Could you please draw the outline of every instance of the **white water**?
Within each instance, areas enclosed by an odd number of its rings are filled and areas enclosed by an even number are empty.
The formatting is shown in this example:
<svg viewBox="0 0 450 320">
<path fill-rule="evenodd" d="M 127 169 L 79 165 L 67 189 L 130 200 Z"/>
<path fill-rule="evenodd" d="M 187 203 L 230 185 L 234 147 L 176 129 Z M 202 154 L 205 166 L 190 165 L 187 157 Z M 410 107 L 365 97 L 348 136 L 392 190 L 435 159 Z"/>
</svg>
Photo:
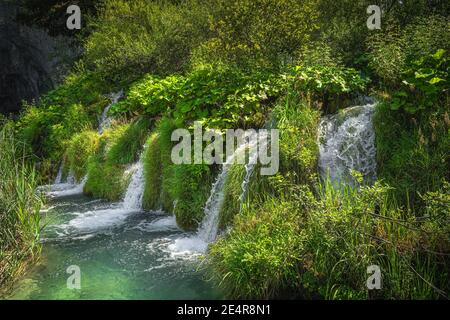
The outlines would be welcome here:
<svg viewBox="0 0 450 320">
<path fill-rule="evenodd" d="M 53 198 L 70 196 L 75 195 L 82 194 L 83 192 L 84 187 L 87 181 L 87 176 L 86 176 L 82 178 L 82 180 L 78 184 L 73 181 L 75 181 L 74 177 L 73 180 L 69 180 L 69 177 L 67 183 L 63 183 L 57 184 L 52 185 L 50 191 L 46 193 L 48 196 Z"/>
<path fill-rule="evenodd" d="M 353 170 L 361 173 L 366 181 L 372 181 L 376 176 L 376 163 L 375 134 L 372 121 L 376 103 L 371 102 L 366 104 L 349 108 L 342 110 L 337 114 L 323 117 L 320 123 L 319 132 L 319 169 L 321 177 L 325 180 L 329 174 L 331 182 L 336 183 L 345 182 L 343 183 L 355 184 L 351 174 Z"/>
<path fill-rule="evenodd" d="M 61 162 L 61 164 L 58 171 L 57 175 L 54 182 L 55 186 L 57 184 L 61 184 L 62 182 L 62 178 L 64 166 L 64 162 Z"/>
<path fill-rule="evenodd" d="M 256 149 L 251 149 L 251 151 L 248 163 L 245 166 L 246 174 L 243 181 L 241 185 L 241 194 L 239 198 L 240 200 L 241 208 L 247 194 L 248 187 L 255 168 L 257 163 L 258 153 Z M 265 149 L 267 145 L 268 141 L 268 131 L 259 131 L 259 149 Z"/>
<path fill-rule="evenodd" d="M 144 173 L 142 160 L 142 156 L 138 163 L 133 166 L 133 174 L 122 204 L 124 209 L 129 210 L 142 210 L 142 203 L 144 188 Z"/>
<path fill-rule="evenodd" d="M 74 212 L 72 213 L 75 217 L 67 223 L 55 227 L 61 231 L 62 236 L 72 233 L 80 234 L 96 232 L 124 223 L 125 220 L 130 214 L 138 212 L 142 210 L 142 201 L 144 189 L 144 179 L 142 158 L 138 163 L 134 164 L 130 170 L 132 174 L 129 185 L 123 200 L 121 203 L 110 204 L 104 209 L 82 212 Z M 72 189 L 59 192 L 59 196 L 66 195 L 64 196 L 78 194 Z M 80 186 L 78 190 L 82 193 L 83 188 Z"/>
<path fill-rule="evenodd" d="M 239 155 L 246 152 L 248 147 L 250 154 L 248 163 L 246 166 L 247 174 L 242 186 L 243 192 L 247 189 L 248 182 L 256 164 L 257 158 L 258 142 L 262 138 L 255 135 L 249 137 L 249 143 L 244 143 L 237 148 L 233 155 L 230 156 L 223 165 L 221 171 L 212 187 L 210 195 L 205 205 L 204 212 L 204 218 L 197 232 L 194 236 L 176 239 L 174 243 L 169 246 L 170 250 L 177 253 L 182 254 L 202 253 L 206 251 L 209 243 L 214 242 L 218 234 L 219 216 L 224 200 L 224 187 L 228 176 L 229 170 Z"/>
<path fill-rule="evenodd" d="M 120 92 L 110 94 L 109 99 L 110 97 L 111 101 L 109 105 L 105 108 L 100 118 L 98 130 L 99 134 L 102 134 L 104 130 L 105 129 L 109 127 L 111 123 L 111 119 L 108 115 L 108 113 L 111 107 L 120 100 L 123 96 L 123 90 L 118 91 Z"/>
</svg>

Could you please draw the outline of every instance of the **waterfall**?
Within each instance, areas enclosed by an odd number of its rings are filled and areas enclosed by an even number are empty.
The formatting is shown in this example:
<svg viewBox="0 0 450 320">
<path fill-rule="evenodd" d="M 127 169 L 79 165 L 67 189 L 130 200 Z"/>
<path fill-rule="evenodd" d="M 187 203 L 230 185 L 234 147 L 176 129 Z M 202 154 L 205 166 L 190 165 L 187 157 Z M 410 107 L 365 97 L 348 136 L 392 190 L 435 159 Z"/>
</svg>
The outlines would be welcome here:
<svg viewBox="0 0 450 320">
<path fill-rule="evenodd" d="M 61 184 L 62 182 L 62 178 L 64 166 L 64 162 L 61 162 L 61 164 L 58 171 L 57 175 L 54 181 L 54 184 Z"/>
<path fill-rule="evenodd" d="M 373 181 L 376 177 L 376 162 L 375 135 L 372 120 L 376 104 L 376 102 L 370 101 L 363 105 L 347 108 L 334 115 L 329 115 L 322 118 L 319 128 L 319 167 L 320 175 L 324 181 L 328 175 L 332 183 L 338 183 L 342 182 L 354 185 L 354 180 L 351 174 L 352 171 L 359 171 L 363 176 L 365 181 Z"/>
<path fill-rule="evenodd" d="M 246 166 L 247 171 L 246 180 L 245 178 L 242 187 L 245 191 L 249 180 L 257 161 L 258 150 L 257 146 L 258 142 L 261 138 L 256 134 L 249 136 L 249 143 L 244 143 L 237 148 L 233 155 L 230 156 L 223 165 L 222 170 L 212 187 L 209 198 L 206 203 L 204 211 L 205 215 L 198 231 L 198 237 L 207 243 L 213 242 L 217 235 L 218 230 L 219 214 L 223 204 L 224 198 L 224 186 L 230 169 L 238 155 L 245 153 L 248 147 L 250 152 L 249 160 Z"/>
<path fill-rule="evenodd" d="M 144 188 L 145 181 L 144 180 L 144 170 L 143 168 L 142 155 L 139 162 L 134 165 L 133 168 L 134 173 L 133 173 L 128 187 L 122 204 L 123 208 L 127 210 L 138 210 L 142 209 L 142 203 Z"/>
<path fill-rule="evenodd" d="M 241 194 L 239 198 L 242 210 L 242 205 L 245 200 L 247 193 L 250 181 L 257 163 L 258 152 L 256 148 L 250 150 L 250 155 L 248 163 L 245 165 L 245 169 L 246 173 L 243 181 L 241 185 Z M 264 149 L 268 142 L 268 131 L 260 131 L 259 136 L 259 148 Z"/>
<path fill-rule="evenodd" d="M 110 94 L 109 97 L 111 100 L 110 104 L 106 106 L 102 114 L 99 122 L 98 133 L 101 134 L 103 133 L 104 129 L 108 128 L 110 126 L 111 120 L 108 116 L 108 113 L 111 107 L 120 100 L 123 96 L 123 92 L 121 89 L 119 92 Z"/>
<path fill-rule="evenodd" d="M 250 148 L 248 165 L 246 166 L 247 170 L 247 182 L 243 181 L 243 188 L 246 190 L 248 182 L 256 164 L 258 145 L 259 140 L 256 132 L 247 137 L 249 141 L 238 146 L 234 153 L 228 157 L 223 165 L 220 173 L 213 184 L 211 190 L 210 195 L 205 205 L 204 212 L 204 218 L 196 234 L 190 237 L 183 237 L 175 240 L 169 247 L 173 255 L 179 255 L 205 252 L 209 243 L 213 242 L 217 237 L 219 221 L 219 215 L 223 205 L 224 199 L 224 187 L 228 176 L 229 170 L 234 163 L 238 156 L 245 156 L 246 150 Z"/>
</svg>

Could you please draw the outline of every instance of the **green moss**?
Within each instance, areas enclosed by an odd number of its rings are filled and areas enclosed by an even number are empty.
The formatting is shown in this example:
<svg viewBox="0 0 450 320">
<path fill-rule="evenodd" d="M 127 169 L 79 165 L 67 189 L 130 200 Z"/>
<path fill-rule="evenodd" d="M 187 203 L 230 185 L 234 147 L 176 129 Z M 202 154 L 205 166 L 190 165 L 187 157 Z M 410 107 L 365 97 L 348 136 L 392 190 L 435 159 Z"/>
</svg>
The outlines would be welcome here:
<svg viewBox="0 0 450 320">
<path fill-rule="evenodd" d="M 185 230 L 192 230 L 198 227 L 198 225 L 204 217 L 204 206 L 210 194 L 213 177 L 211 167 L 207 165 L 185 165 L 175 165 L 171 167 L 173 172 L 170 183 L 171 185 L 170 191 L 171 195 L 176 202 L 176 205 L 174 211 L 178 225 Z"/>
<path fill-rule="evenodd" d="M 299 99 L 295 93 L 289 93 L 286 97 L 279 101 L 274 113 L 278 129 L 280 130 L 280 171 L 284 173 L 291 173 L 297 183 L 309 183 L 317 171 L 317 164 L 319 152 L 318 148 L 317 139 L 318 126 L 320 118 L 320 114 L 318 110 L 311 107 Z"/>
<path fill-rule="evenodd" d="M 66 152 L 66 157 L 68 166 L 73 173 L 77 181 L 80 181 L 81 178 L 87 174 L 88 162 L 90 156 L 95 153 L 98 147 L 99 141 L 99 136 L 97 132 L 89 130 L 77 134 L 71 139 L 68 145 Z"/>
<path fill-rule="evenodd" d="M 145 186 L 143 203 L 145 208 L 149 210 L 159 209 L 161 208 L 167 212 L 174 213 L 180 227 L 187 230 L 191 230 L 196 228 L 203 217 L 204 212 L 203 208 L 209 194 L 213 179 L 212 168 L 206 165 L 187 165 L 189 164 L 177 165 L 173 164 L 171 160 L 171 155 L 173 144 L 171 140 L 171 135 L 174 130 L 179 127 L 176 122 L 169 118 L 163 118 L 158 125 L 156 130 L 147 141 L 146 150 L 144 156 L 144 162 Z"/>
<path fill-rule="evenodd" d="M 156 210 L 161 207 L 162 173 L 161 153 L 158 133 L 153 133 L 148 140 L 146 144 L 146 149 L 144 155 L 144 169 L 145 183 L 143 199 L 143 208 L 147 210 Z"/>
</svg>

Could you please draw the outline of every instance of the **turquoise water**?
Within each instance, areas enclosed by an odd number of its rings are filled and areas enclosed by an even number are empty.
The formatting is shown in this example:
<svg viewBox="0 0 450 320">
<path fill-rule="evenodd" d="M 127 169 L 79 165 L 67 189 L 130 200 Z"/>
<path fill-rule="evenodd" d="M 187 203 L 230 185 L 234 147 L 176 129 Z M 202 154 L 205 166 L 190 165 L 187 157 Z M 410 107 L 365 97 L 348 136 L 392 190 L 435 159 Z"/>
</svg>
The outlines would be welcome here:
<svg viewBox="0 0 450 320">
<path fill-rule="evenodd" d="M 191 252 L 179 252 L 172 249 L 176 241 L 191 236 L 177 228 L 174 218 L 159 212 L 126 211 L 119 205 L 91 199 L 80 195 L 53 201 L 47 211 L 43 213 L 45 226 L 42 236 L 43 247 L 42 262 L 27 274 L 25 278 L 19 281 L 9 299 L 220 299 L 223 295 L 207 280 L 201 265 L 201 255 Z M 72 265 L 79 266 L 81 273 L 81 289 L 71 289 L 67 287 L 67 279 L 72 275 L 66 272 L 67 268 Z"/>
</svg>

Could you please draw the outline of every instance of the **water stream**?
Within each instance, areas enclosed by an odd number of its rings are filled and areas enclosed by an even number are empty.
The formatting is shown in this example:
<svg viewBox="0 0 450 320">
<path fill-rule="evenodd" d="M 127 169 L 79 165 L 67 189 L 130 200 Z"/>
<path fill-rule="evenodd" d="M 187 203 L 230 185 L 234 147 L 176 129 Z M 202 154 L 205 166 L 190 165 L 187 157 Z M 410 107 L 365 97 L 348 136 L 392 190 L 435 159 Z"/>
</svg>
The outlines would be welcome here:
<svg viewBox="0 0 450 320">
<path fill-rule="evenodd" d="M 9 298 L 14 299 L 207 299 L 222 298 L 221 293 L 205 280 L 203 273 L 198 269 L 199 264 L 198 255 L 175 252 L 170 248 L 178 239 L 192 236 L 178 229 L 174 216 L 168 216 L 161 212 L 145 212 L 141 209 L 143 190 L 143 167 L 140 161 L 132 167 L 132 175 L 129 186 L 122 202 L 116 203 L 89 199 L 80 193 L 61 195 L 50 203 L 50 207 L 42 211 L 46 225 L 41 238 L 43 244 L 42 262 L 19 283 Z M 67 280 L 71 274 L 66 273 L 68 266 L 79 266 L 81 273 L 81 289 L 68 289 Z"/>
</svg>

